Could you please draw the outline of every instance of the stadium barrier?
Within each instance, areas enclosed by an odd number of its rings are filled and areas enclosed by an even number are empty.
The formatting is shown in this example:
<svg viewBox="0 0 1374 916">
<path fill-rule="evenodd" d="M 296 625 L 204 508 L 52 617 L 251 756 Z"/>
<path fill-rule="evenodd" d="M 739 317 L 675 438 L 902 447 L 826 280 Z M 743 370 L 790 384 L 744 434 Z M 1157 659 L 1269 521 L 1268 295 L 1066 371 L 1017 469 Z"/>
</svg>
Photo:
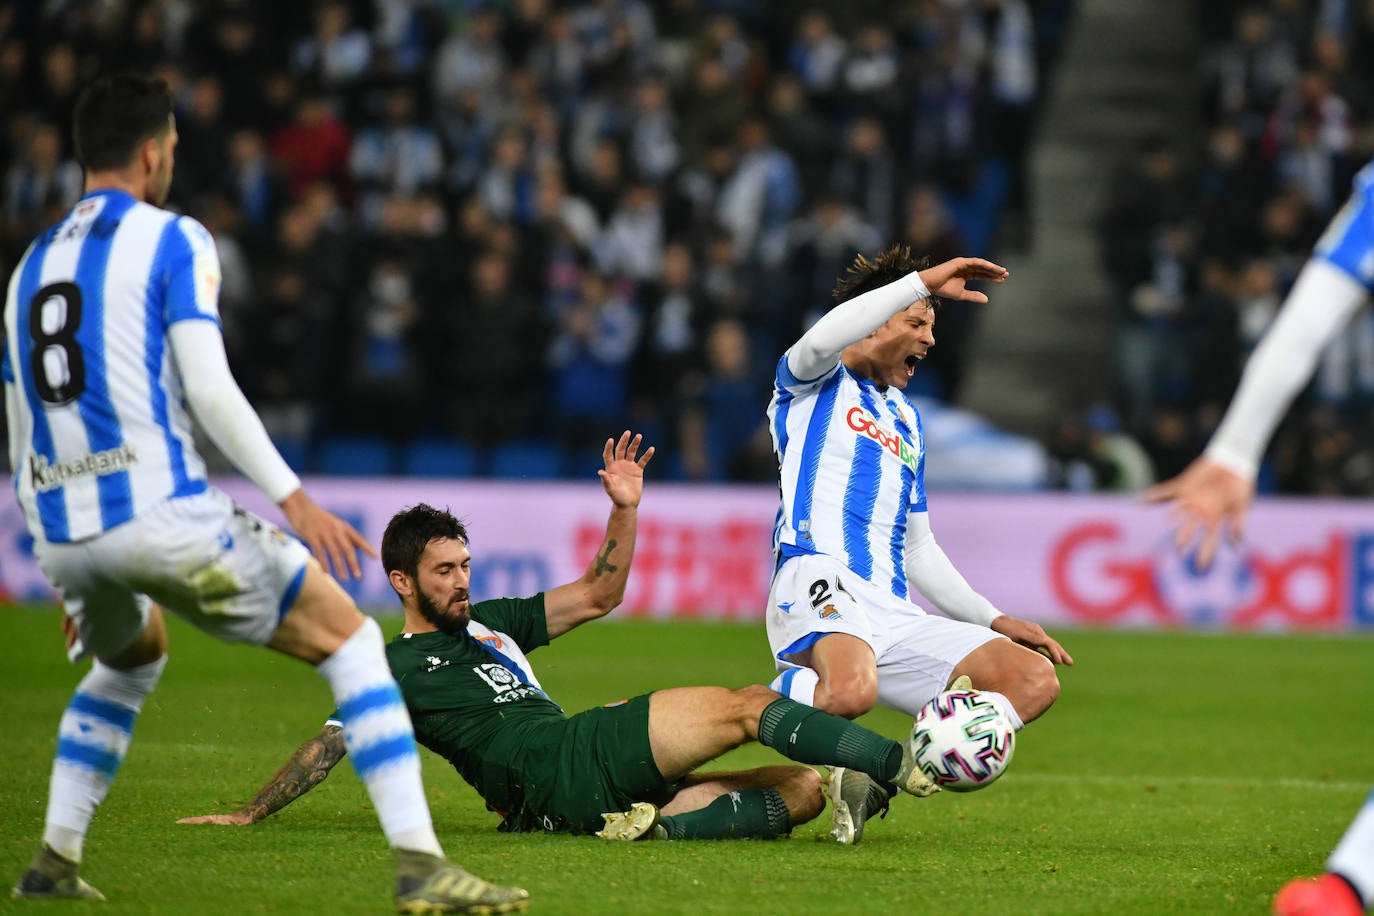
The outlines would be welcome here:
<svg viewBox="0 0 1374 916">
<path fill-rule="evenodd" d="M 1053 626 L 1162 627 L 1336 631 L 1374 628 L 1374 504 L 1369 501 L 1263 500 L 1252 510 L 1247 543 L 1226 546 L 1205 574 L 1172 550 L 1167 512 L 1128 498 L 1047 494 L 969 494 L 935 492 L 930 496 L 933 525 L 941 545 L 972 584 L 1005 611 Z M 307 482 L 317 500 L 358 527 L 376 545 L 392 512 L 421 501 L 450 508 L 468 524 L 474 557 L 474 597 L 527 594 L 572 580 L 583 572 L 600 544 L 610 506 L 597 483 L 319 478 Z M 654 483 L 641 505 L 634 570 L 620 615 L 755 621 L 762 617 L 772 568 L 771 537 L 778 498 L 770 486 L 695 486 Z M 50 601 L 54 595 L 39 571 L 13 493 L 0 497 L 0 599 L 10 602 Z M 398 607 L 378 563 L 369 560 L 365 577 L 348 588 L 363 607 L 383 613 Z M 242 504 L 277 522 L 281 515 L 241 478 L 216 482 Z"/>
</svg>

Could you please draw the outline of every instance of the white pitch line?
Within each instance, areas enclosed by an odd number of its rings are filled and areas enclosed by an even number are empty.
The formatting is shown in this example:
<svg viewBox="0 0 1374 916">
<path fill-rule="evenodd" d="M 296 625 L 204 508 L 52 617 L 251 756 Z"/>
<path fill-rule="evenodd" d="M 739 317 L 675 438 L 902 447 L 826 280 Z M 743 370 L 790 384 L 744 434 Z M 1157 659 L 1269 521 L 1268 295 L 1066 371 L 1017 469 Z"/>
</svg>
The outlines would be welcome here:
<svg viewBox="0 0 1374 916">
<path fill-rule="evenodd" d="M 1371 789 L 1369 782 L 1323 781 L 1286 778 L 1268 779 L 1254 779 L 1200 776 L 1148 776 L 1075 775 L 1044 773 L 1022 773 L 1008 772 L 1004 779 L 1019 781 L 1062 784 L 1085 783 L 1119 785 L 1133 784 L 1148 785 L 1194 785 L 1262 789 L 1278 788 L 1304 790 L 1347 791 L 1365 791 Z"/>
</svg>

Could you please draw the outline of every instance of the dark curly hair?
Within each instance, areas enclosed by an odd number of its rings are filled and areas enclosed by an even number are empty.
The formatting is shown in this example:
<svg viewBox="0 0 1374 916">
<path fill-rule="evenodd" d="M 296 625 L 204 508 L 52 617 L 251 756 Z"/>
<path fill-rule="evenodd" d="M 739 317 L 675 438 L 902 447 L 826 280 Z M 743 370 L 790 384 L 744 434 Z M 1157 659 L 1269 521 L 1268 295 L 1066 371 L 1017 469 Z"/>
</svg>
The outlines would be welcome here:
<svg viewBox="0 0 1374 916">
<path fill-rule="evenodd" d="M 912 272 L 930 266 L 928 258 L 913 255 L 908 245 L 894 244 L 871 259 L 862 254 L 858 254 L 843 276 L 839 278 L 833 291 L 833 297 L 836 304 L 844 302 L 857 296 L 886 285 Z M 933 310 L 939 302 L 934 296 L 925 302 Z"/>
<path fill-rule="evenodd" d="M 449 512 L 422 503 L 396 513 L 389 521 L 381 542 L 381 559 L 385 572 L 400 571 L 413 578 L 418 575 L 418 562 L 427 545 L 435 539 L 453 539 L 468 544 L 468 537 L 465 525 Z"/>
</svg>

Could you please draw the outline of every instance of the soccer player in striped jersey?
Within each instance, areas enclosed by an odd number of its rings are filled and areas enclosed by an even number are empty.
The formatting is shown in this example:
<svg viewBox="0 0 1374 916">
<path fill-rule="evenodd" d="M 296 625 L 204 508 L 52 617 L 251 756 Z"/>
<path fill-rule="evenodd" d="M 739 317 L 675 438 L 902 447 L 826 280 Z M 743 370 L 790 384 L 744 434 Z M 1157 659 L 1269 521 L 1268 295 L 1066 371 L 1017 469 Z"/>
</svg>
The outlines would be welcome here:
<svg viewBox="0 0 1374 916">
<path fill-rule="evenodd" d="M 14 271 L 5 297 L 3 375 L 14 486 L 45 574 L 57 589 L 92 664 L 61 719 L 41 847 L 13 892 L 18 898 L 104 898 L 77 874 L 88 826 L 127 751 L 138 714 L 166 664 L 166 634 L 159 604 L 220 639 L 262 644 L 315 665 L 333 689 L 351 751 L 397 859 L 396 905 L 403 912 L 503 911 L 525 907 L 527 892 L 488 884 L 446 861 L 432 827 L 411 722 L 386 662 L 380 627 L 361 613 L 320 563 L 331 563 L 340 575 L 359 575 L 357 549 L 372 550 L 351 526 L 315 505 L 277 451 L 229 372 L 216 312 L 220 269 L 213 241 L 202 225 L 161 208 L 171 182 L 177 137 L 169 89 L 161 79 L 101 77 L 84 90 L 75 109 L 74 141 L 85 175 L 85 194 L 69 214 L 33 241 Z M 204 463 L 193 446 L 189 408 L 224 454 L 274 502 L 313 551 L 235 505 L 207 483 Z"/>
<path fill-rule="evenodd" d="M 1002 613 L 965 581 L 933 538 L 924 485 L 924 442 L 919 414 L 903 390 L 934 341 L 937 296 L 955 302 L 987 302 L 987 296 L 966 286 L 971 279 L 1003 283 L 1008 271 L 984 259 L 958 258 L 924 270 L 905 247 L 893 246 L 872 260 L 860 255 L 835 290 L 837 303 L 779 359 L 768 415 L 781 477 L 781 503 L 775 527 L 776 566 L 767 609 L 767 631 L 779 674 L 772 686 L 785 696 L 852 719 L 879 703 L 912 714 L 958 677 L 967 676 L 1001 708 L 1017 728 L 1042 714 L 1055 701 L 1060 688 L 1052 663 L 1073 664 L 1070 655 L 1038 625 Z M 892 791 L 855 772 L 831 773 L 836 838 L 848 844 L 859 840 L 865 819 L 885 808 Z M 909 599 L 912 588 L 947 616 L 928 615 Z"/>
<path fill-rule="evenodd" d="M 1374 165 L 1371 161 L 1355 177 L 1353 193 L 1325 230 L 1275 319 L 1248 362 L 1233 400 L 1202 456 L 1176 477 L 1157 485 L 1146 494 L 1151 501 L 1173 503 L 1180 522 L 1175 542 L 1182 551 L 1196 549 L 1199 565 L 1209 567 L 1223 531 L 1238 540 L 1255 491 L 1255 480 L 1266 446 L 1288 407 L 1309 381 L 1324 348 L 1350 321 L 1374 291 Z M 1300 879 L 1287 884 L 1275 898 L 1274 912 L 1282 916 L 1355 916 L 1374 906 L 1374 791 L 1327 860 L 1325 874 L 1313 880 Z"/>
</svg>

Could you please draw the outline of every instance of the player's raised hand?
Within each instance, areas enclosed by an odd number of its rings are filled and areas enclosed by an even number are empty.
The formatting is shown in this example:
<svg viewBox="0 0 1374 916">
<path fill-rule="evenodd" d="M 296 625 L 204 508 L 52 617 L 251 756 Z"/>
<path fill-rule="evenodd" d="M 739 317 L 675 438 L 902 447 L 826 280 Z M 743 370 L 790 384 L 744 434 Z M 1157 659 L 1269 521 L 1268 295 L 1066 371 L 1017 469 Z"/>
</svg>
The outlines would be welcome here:
<svg viewBox="0 0 1374 916">
<path fill-rule="evenodd" d="M 1017 643 L 1037 651 L 1055 664 L 1072 666 L 1074 662 L 1072 656 L 1038 624 L 1007 615 L 1002 615 L 993 621 L 990 628 Z"/>
<path fill-rule="evenodd" d="M 1143 497 L 1150 502 L 1175 504 L 1171 516 L 1178 526 L 1175 535 L 1175 548 L 1181 552 L 1189 550 L 1197 539 L 1197 566 L 1204 570 L 1209 567 L 1215 555 L 1223 531 L 1234 541 L 1238 541 L 1242 534 L 1246 512 L 1253 498 L 1255 487 L 1252 479 L 1240 475 L 1205 457 L 1199 457 L 1180 474 L 1147 490 Z"/>
<path fill-rule="evenodd" d="M 241 810 L 227 814 L 217 814 L 180 818 L 175 822 L 179 824 L 197 824 L 229 826 L 246 826 L 254 823 L 252 816 L 245 811 Z"/>
<path fill-rule="evenodd" d="M 376 551 L 368 541 L 351 525 L 319 506 L 302 489 L 298 489 L 281 502 L 281 508 L 293 530 L 304 540 L 327 573 L 331 572 L 338 579 L 361 578 L 362 571 L 358 558 L 358 550 L 376 558 Z"/>
<path fill-rule="evenodd" d="M 655 452 L 655 448 L 651 445 L 642 455 L 638 455 L 642 440 L 642 435 L 625 430 L 619 440 L 607 439 L 603 449 L 604 469 L 597 472 L 607 494 L 616 506 L 624 508 L 637 507 L 642 495 L 644 470 Z"/>
<path fill-rule="evenodd" d="M 988 297 L 981 291 L 966 289 L 966 280 L 986 280 L 998 283 L 1004 282 L 1010 275 L 1006 268 L 981 258 L 955 258 L 918 272 L 922 281 L 933 295 L 950 300 L 983 303 L 988 302 Z"/>
</svg>

